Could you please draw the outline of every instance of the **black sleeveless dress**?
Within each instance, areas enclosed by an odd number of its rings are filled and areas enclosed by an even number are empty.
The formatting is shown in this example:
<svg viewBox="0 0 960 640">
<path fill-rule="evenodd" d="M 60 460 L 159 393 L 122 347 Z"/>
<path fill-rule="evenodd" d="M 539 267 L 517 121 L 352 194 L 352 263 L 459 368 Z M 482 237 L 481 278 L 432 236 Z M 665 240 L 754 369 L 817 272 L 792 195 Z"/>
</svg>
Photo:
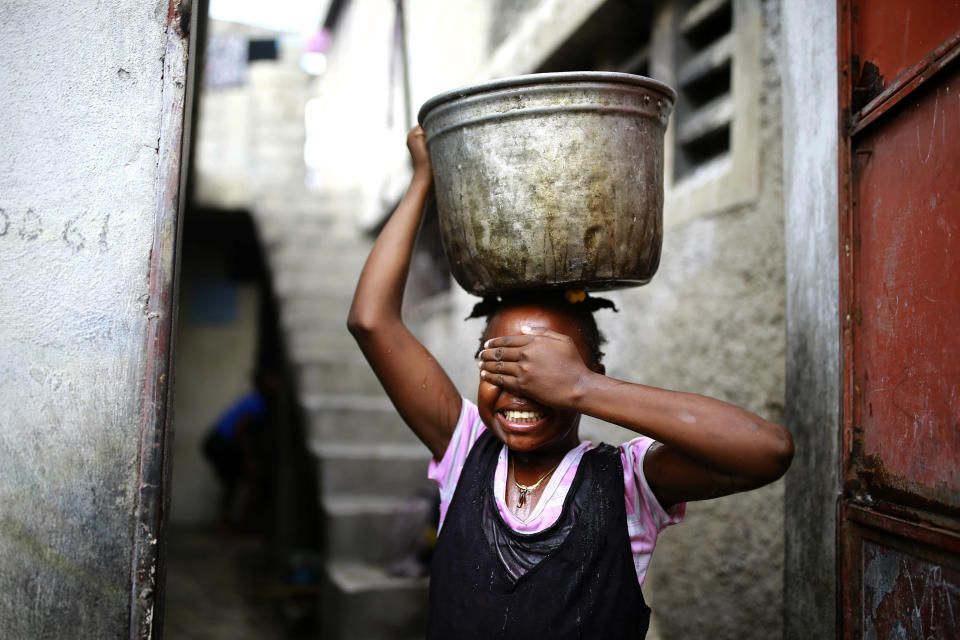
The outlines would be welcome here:
<svg viewBox="0 0 960 640">
<path fill-rule="evenodd" d="M 431 575 L 428 639 L 435 640 L 476 639 L 642 639 L 646 635 L 650 615 L 637 580 L 626 522 L 622 463 L 617 449 L 605 444 L 584 454 L 557 521 L 545 530 L 534 534 L 516 533 L 503 521 L 497 509 L 493 489 L 493 478 L 502 443 L 486 430 L 476 442 L 466 460 L 436 546 Z"/>
</svg>

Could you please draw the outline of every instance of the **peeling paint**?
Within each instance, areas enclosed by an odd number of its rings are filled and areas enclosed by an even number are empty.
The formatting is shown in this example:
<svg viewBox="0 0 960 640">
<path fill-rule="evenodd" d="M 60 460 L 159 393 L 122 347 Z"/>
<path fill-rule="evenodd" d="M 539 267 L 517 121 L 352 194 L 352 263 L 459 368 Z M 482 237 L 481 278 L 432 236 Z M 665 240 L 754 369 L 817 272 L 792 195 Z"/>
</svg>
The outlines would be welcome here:
<svg viewBox="0 0 960 640">
<path fill-rule="evenodd" d="M 957 560 L 960 543 L 960 430 L 956 419 L 960 412 L 960 343 L 956 339 L 956 325 L 960 317 L 960 266 L 941 221 L 955 212 L 960 196 L 956 187 L 960 161 L 955 141 L 960 134 L 960 120 L 948 98 L 960 82 L 960 68 L 953 62 L 960 54 L 960 3 L 901 3 L 840 3 L 840 60 L 852 61 L 841 73 L 841 113 L 848 119 L 840 142 L 841 232 L 854 243 L 841 263 L 841 305 L 847 312 L 843 336 L 844 486 L 838 509 L 843 638 L 960 638 L 960 565 Z M 857 70 L 857 59 L 870 60 Z"/>
<path fill-rule="evenodd" d="M 864 312 L 853 336 L 854 420 L 862 429 L 853 431 L 854 470 L 864 470 L 861 493 L 900 501 L 914 495 L 917 508 L 945 512 L 960 508 L 960 468 L 956 457 L 960 447 L 960 432 L 953 428 L 960 411 L 960 342 L 954 339 L 956 318 L 960 318 L 960 264 L 950 244 L 951 234 L 943 232 L 960 196 L 952 177 L 960 174 L 960 158 L 952 141 L 960 136 L 960 117 L 948 115 L 944 98 L 960 81 L 960 71 L 944 71 L 937 84 L 915 92 L 915 99 L 893 120 L 862 132 L 855 146 L 873 151 L 855 175 L 856 216 L 860 245 L 854 256 L 853 270 L 855 277 L 852 305 Z"/>
<path fill-rule="evenodd" d="M 960 571 L 876 543 L 864 541 L 863 553 L 865 569 L 863 574 L 865 603 L 868 607 L 863 613 L 864 638 L 956 638 L 960 636 Z"/>
</svg>

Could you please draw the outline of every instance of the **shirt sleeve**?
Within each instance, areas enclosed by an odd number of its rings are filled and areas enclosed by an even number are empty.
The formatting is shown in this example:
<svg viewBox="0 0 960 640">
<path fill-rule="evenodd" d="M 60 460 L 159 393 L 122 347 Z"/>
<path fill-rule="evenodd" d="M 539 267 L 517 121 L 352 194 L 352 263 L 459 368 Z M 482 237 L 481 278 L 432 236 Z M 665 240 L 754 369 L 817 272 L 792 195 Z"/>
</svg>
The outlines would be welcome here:
<svg viewBox="0 0 960 640">
<path fill-rule="evenodd" d="M 258 392 L 253 392 L 248 397 L 244 404 L 246 409 L 257 418 L 260 418 L 266 415 L 267 409 L 266 403 L 264 397 Z"/>
<path fill-rule="evenodd" d="M 671 506 L 668 510 L 663 508 L 654 494 L 648 483 L 643 470 L 643 464 L 646 453 L 655 441 L 647 437 L 639 437 L 621 445 L 620 450 L 623 465 L 625 500 L 628 528 L 637 571 L 641 584 L 658 534 L 667 526 L 681 522 L 685 514 L 686 503 L 681 503 Z"/>
<path fill-rule="evenodd" d="M 471 448 L 486 428 L 480 418 L 476 405 L 463 397 L 459 419 L 447 448 L 441 460 L 432 459 L 428 468 L 428 478 L 436 482 L 439 486 L 441 500 L 440 505 L 440 526 L 441 528 L 448 508 L 467 457 Z"/>
</svg>

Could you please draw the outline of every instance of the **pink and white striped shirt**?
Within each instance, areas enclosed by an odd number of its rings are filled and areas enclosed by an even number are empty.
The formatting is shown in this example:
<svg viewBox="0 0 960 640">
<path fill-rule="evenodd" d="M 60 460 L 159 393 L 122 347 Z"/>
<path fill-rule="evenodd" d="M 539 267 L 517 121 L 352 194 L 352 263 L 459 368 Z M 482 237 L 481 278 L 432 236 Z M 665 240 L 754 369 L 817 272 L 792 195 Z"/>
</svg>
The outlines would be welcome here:
<svg viewBox="0 0 960 640">
<path fill-rule="evenodd" d="M 658 502 L 647 482 L 643 472 L 643 459 L 653 440 L 647 437 L 639 437 L 619 446 L 624 475 L 624 490 L 628 530 L 638 581 L 642 585 L 658 534 L 667 526 L 681 522 L 685 513 L 685 502 L 665 510 Z M 507 469 L 507 446 L 503 446 L 499 456 L 494 478 L 494 493 L 501 518 L 515 531 L 527 534 L 542 531 L 554 523 L 559 516 L 568 490 L 572 483 L 583 454 L 596 446 L 588 441 L 584 441 L 567 453 L 549 480 L 528 520 L 519 520 L 505 504 Z M 427 476 L 439 484 L 440 491 L 440 528 L 442 526 L 469 451 L 486 428 L 480 418 L 476 405 L 464 398 L 457 426 L 441 461 L 431 460 Z"/>
</svg>

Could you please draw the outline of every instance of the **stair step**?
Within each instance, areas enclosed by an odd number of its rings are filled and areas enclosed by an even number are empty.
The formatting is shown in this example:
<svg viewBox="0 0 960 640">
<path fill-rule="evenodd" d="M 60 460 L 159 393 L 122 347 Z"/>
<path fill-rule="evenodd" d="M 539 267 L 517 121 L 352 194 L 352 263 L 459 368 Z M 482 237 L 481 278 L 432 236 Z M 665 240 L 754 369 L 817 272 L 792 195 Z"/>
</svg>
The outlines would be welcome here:
<svg viewBox="0 0 960 640">
<path fill-rule="evenodd" d="M 347 328 L 347 322 L 350 306 L 350 301 L 345 299 L 341 300 L 325 299 L 322 303 L 311 297 L 293 297 L 285 300 L 281 310 L 281 321 L 284 328 L 288 331 L 319 330 L 340 332 L 352 339 Z"/>
<path fill-rule="evenodd" d="M 426 492 L 435 491 L 424 478 L 425 489 L 407 498 L 365 495 L 347 496 L 327 496 L 321 500 L 325 519 L 325 556 L 332 559 L 357 561 L 384 566 L 412 556 L 424 545 L 424 528 L 428 522 L 434 506 Z"/>
<path fill-rule="evenodd" d="M 306 344 L 298 351 L 291 350 L 295 363 L 298 364 L 309 361 L 313 361 L 322 358 L 327 358 L 347 360 L 355 354 L 358 356 L 358 360 L 362 360 L 362 355 L 356 347 L 333 350 L 322 348 L 318 348 L 313 345 Z"/>
<path fill-rule="evenodd" d="M 322 603 L 322 638 L 331 639 L 361 638 L 365 640 L 413 640 L 425 637 L 426 627 L 429 583 L 427 578 L 407 578 L 391 576 L 383 568 L 357 562 L 335 560 L 327 562 Z"/>
<path fill-rule="evenodd" d="M 307 238 L 288 240 L 283 249 L 279 250 L 273 265 L 274 269 L 302 269 L 306 265 L 326 276 L 331 272 L 359 274 L 370 252 L 371 244 L 349 243 L 337 243 L 337 247 L 318 247 L 314 239 L 308 236 Z"/>
<path fill-rule="evenodd" d="M 312 393 L 332 394 L 341 393 L 383 395 L 382 386 L 358 349 L 357 351 L 339 356 L 328 356 L 323 359 L 305 359 L 299 361 L 298 372 L 300 388 Z"/>
<path fill-rule="evenodd" d="M 277 274 L 274 283 L 274 289 L 278 296 L 284 299 L 311 298 L 319 300 L 327 299 L 335 303 L 349 304 L 352 300 L 359 272 L 352 277 L 334 281 L 327 280 L 323 274 L 282 272 Z"/>
<path fill-rule="evenodd" d="M 294 316 L 309 316 L 340 315 L 342 319 L 342 325 L 345 329 L 347 316 L 352 300 L 352 289 L 349 296 L 345 295 L 338 299 L 305 297 L 289 299 L 284 305 L 284 312 Z"/>
<path fill-rule="evenodd" d="M 354 248 L 340 246 L 325 248 L 320 239 L 325 231 L 303 231 L 303 237 L 293 240 L 285 238 L 282 244 L 277 244 L 271 254 L 271 266 L 276 272 L 285 271 L 302 272 L 308 275 L 312 273 L 328 280 L 330 284 L 350 285 L 356 281 L 369 253 L 358 247 Z M 297 233 L 289 229 L 286 233 Z"/>
<path fill-rule="evenodd" d="M 333 330 L 327 330 L 310 327 L 287 331 L 288 344 L 291 350 L 298 353 L 337 354 L 357 352 L 359 349 L 355 341 L 342 322 Z"/>
<path fill-rule="evenodd" d="M 330 304 L 318 309 L 306 311 L 300 310 L 294 310 L 288 307 L 284 308 L 280 318 L 284 329 L 290 332 L 314 330 L 336 331 L 349 335 L 346 325 L 347 318 L 349 311 L 349 306 L 345 304 L 341 305 Z"/>
<path fill-rule="evenodd" d="M 283 271 L 276 274 L 274 282 L 274 288 L 278 296 L 282 295 L 286 304 L 296 303 L 301 301 L 313 304 L 334 305 L 340 308 L 349 309 L 353 299 L 357 277 L 337 280 L 329 280 L 322 275 L 312 271 Z"/>
<path fill-rule="evenodd" d="M 306 394 L 301 397 L 301 403 L 307 414 L 311 438 L 322 443 L 365 444 L 370 445 L 393 444 L 414 445 L 424 452 L 425 448 L 402 420 L 387 397 L 382 395 L 320 394 Z"/>
<path fill-rule="evenodd" d="M 425 479 L 430 458 L 429 452 L 423 444 L 363 444 L 321 443 L 311 438 L 308 447 L 318 459 L 318 474 L 321 496 L 368 495 L 407 497 L 414 495 Z"/>
</svg>

